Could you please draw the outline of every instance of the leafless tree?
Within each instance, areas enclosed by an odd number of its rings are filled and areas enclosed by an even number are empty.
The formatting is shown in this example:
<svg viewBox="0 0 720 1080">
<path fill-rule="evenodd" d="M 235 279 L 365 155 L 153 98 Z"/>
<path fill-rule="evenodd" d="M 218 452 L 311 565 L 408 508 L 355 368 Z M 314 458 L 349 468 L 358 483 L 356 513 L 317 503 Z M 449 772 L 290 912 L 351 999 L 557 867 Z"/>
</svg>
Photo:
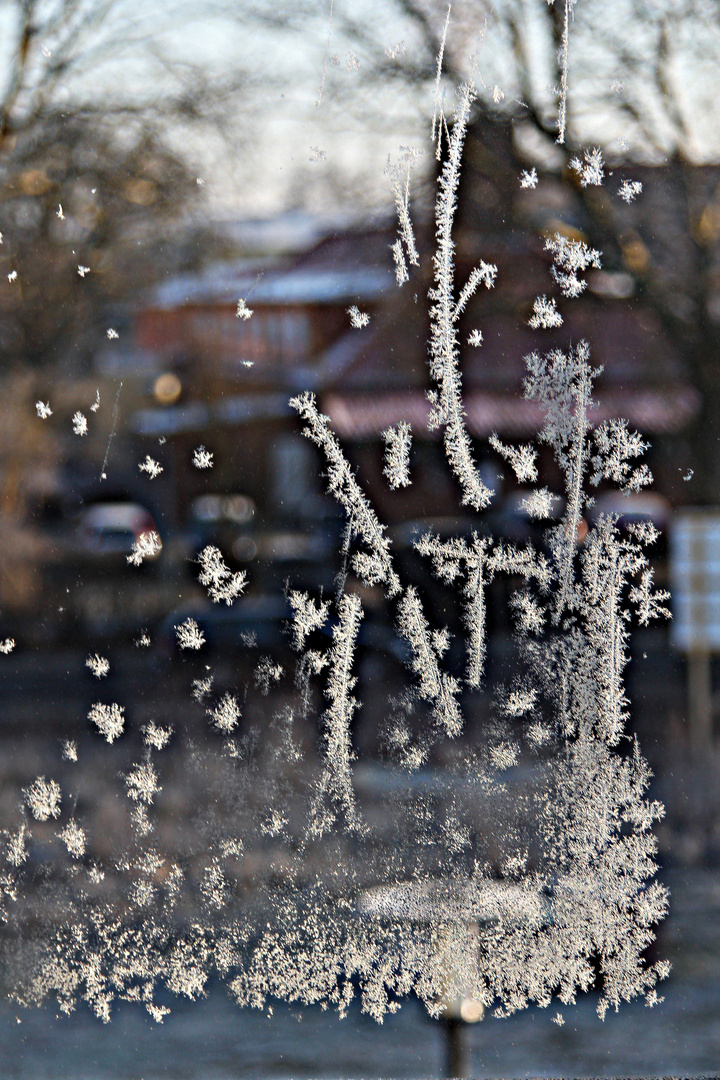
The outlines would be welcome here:
<svg viewBox="0 0 720 1080">
<path fill-rule="evenodd" d="M 8 361 L 41 365 L 71 354 L 82 357 L 96 344 L 99 324 L 106 302 L 125 298 L 168 266 L 168 222 L 177 221 L 200 192 L 189 152 L 188 132 L 216 129 L 240 80 L 224 81 L 194 65 L 168 62 L 163 56 L 159 40 L 168 21 L 187 17 L 190 7 L 181 3 L 149 19 L 119 0 L 7 0 L 0 8 L 12 29 L 3 46 L 7 72 L 0 100 L 0 305 L 0 354 Z"/>
</svg>

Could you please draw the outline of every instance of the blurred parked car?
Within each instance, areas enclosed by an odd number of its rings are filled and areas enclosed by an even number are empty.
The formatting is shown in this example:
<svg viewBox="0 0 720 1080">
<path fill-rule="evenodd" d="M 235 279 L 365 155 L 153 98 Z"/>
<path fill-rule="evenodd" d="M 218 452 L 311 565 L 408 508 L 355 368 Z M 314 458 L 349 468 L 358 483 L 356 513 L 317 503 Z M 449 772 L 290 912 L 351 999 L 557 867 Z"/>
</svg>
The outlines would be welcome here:
<svg viewBox="0 0 720 1080">
<path fill-rule="evenodd" d="M 78 529 L 78 543 L 81 551 L 90 556 L 101 556 L 120 557 L 130 555 L 142 536 L 157 531 L 156 523 L 148 510 L 139 504 L 130 502 L 109 503 L 93 503 L 82 512 Z M 152 559 L 157 558 L 158 553 L 145 557 Z"/>
</svg>

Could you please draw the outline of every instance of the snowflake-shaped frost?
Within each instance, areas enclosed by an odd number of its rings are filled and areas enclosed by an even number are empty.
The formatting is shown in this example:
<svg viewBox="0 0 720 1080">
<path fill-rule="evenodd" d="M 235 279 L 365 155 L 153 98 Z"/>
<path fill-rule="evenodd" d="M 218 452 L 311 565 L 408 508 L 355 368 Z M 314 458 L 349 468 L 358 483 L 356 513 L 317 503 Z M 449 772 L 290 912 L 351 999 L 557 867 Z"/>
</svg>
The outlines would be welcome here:
<svg viewBox="0 0 720 1080">
<path fill-rule="evenodd" d="M 602 153 L 599 147 L 584 151 L 582 162 L 577 156 L 571 160 L 570 167 L 577 172 L 582 187 L 601 185 L 604 177 L 604 169 Z"/>
<path fill-rule="evenodd" d="M 618 194 L 620 198 L 628 204 L 634 201 L 635 198 L 642 193 L 643 186 L 641 182 L 625 180 L 621 184 Z"/>
<path fill-rule="evenodd" d="M 35 819 L 39 821 L 47 821 L 50 817 L 57 818 L 60 813 L 61 791 L 60 786 L 55 780 L 46 780 L 44 776 L 38 776 L 29 787 L 23 790 L 27 806 Z"/>
<path fill-rule="evenodd" d="M 199 469 L 207 469 L 213 467 L 213 453 L 207 451 L 205 447 L 202 445 L 195 449 L 193 456 L 193 465 Z"/>
<path fill-rule="evenodd" d="M 86 665 L 93 673 L 97 678 L 106 677 L 110 670 L 109 660 L 96 654 L 86 659 Z"/>
<path fill-rule="evenodd" d="M 160 475 L 163 471 L 163 467 L 155 460 L 148 455 L 146 455 L 145 461 L 138 466 L 139 470 L 145 472 L 153 479 Z"/>
<path fill-rule="evenodd" d="M 138 566 L 142 563 L 145 558 L 151 559 L 157 556 L 161 550 L 162 544 L 159 534 L 154 531 L 149 531 L 141 534 L 137 541 L 134 543 L 131 555 L 127 556 L 127 561 L 133 565 Z"/>
<path fill-rule="evenodd" d="M 360 311 L 356 305 L 353 305 L 347 309 L 347 312 L 350 317 L 351 325 L 355 328 L 362 328 L 368 325 L 370 321 L 370 317 L 369 314 Z"/>
<path fill-rule="evenodd" d="M 225 563 L 219 549 L 211 545 L 203 549 L 198 558 L 201 569 L 199 580 L 201 584 L 208 588 L 208 594 L 212 601 L 216 603 L 223 601 L 229 606 L 244 592 L 246 581 L 245 571 L 231 572 Z"/>
<path fill-rule="evenodd" d="M 533 312 L 528 322 L 531 328 L 536 329 L 542 328 L 547 329 L 559 327 L 563 324 L 563 319 L 556 307 L 556 302 L 554 298 L 549 299 L 544 295 L 535 299 L 533 307 Z"/>
<path fill-rule="evenodd" d="M 205 637 L 198 624 L 193 618 L 189 617 L 182 623 L 175 627 L 178 644 L 180 648 L 185 649 L 199 650 L 205 642 Z"/>
<path fill-rule="evenodd" d="M 124 708 L 116 703 L 109 704 L 96 703 L 91 707 L 88 717 L 98 728 L 101 733 L 110 744 L 123 733 L 124 726 Z"/>
</svg>

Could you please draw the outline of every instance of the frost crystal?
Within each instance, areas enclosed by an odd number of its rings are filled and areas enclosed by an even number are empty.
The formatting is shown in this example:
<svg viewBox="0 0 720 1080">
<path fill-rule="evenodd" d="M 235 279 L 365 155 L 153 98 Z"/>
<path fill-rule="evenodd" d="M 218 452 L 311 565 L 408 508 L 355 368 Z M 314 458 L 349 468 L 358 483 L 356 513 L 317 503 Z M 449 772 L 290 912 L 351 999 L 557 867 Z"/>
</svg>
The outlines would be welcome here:
<svg viewBox="0 0 720 1080">
<path fill-rule="evenodd" d="M 0 653 L 7 655 L 13 651 L 16 643 L 14 638 L 6 638 L 0 642 Z"/>
<path fill-rule="evenodd" d="M 294 648 L 299 651 L 303 649 L 307 638 L 313 631 L 322 627 L 326 622 L 330 606 L 328 602 L 315 603 L 308 595 L 295 591 L 290 593 L 288 598 L 294 614 L 292 626 Z"/>
<path fill-rule="evenodd" d="M 383 471 L 391 490 L 410 485 L 409 466 L 409 455 L 411 444 L 411 427 L 407 422 L 401 421 L 396 428 L 389 428 L 381 433 L 386 445 Z"/>
<path fill-rule="evenodd" d="M 401 241 L 398 238 L 392 246 L 393 255 L 396 271 L 396 280 L 398 285 L 402 285 L 404 282 L 409 280 L 406 261 Z"/>
<path fill-rule="evenodd" d="M 205 638 L 203 633 L 194 618 L 188 617 L 184 622 L 174 627 L 179 647 L 183 649 L 199 650 L 205 642 Z"/>
<path fill-rule="evenodd" d="M 223 734 L 228 734 L 236 728 L 241 715 L 240 709 L 236 697 L 230 693 L 226 693 L 214 709 L 210 713 L 214 724 Z"/>
<path fill-rule="evenodd" d="M 125 777 L 128 795 L 133 801 L 148 804 L 152 803 L 156 794 L 163 790 L 158 786 L 156 770 L 150 762 L 135 764 L 130 772 Z"/>
<path fill-rule="evenodd" d="M 420 154 L 412 148 L 404 148 L 402 163 L 391 164 L 389 158 L 385 172 L 389 177 L 397 209 L 400 235 L 392 248 L 396 266 L 396 276 L 399 286 L 408 279 L 407 264 L 419 267 L 419 258 L 409 210 L 410 184 L 411 169 Z"/>
<path fill-rule="evenodd" d="M 86 659 L 86 665 L 93 673 L 96 677 L 100 678 L 106 676 L 109 672 L 110 668 L 109 661 L 105 658 L 96 654 Z"/>
<path fill-rule="evenodd" d="M 168 743 L 172 734 L 172 728 L 169 727 L 165 728 L 158 725 L 151 721 L 142 728 L 143 736 L 145 742 L 148 747 L 160 750 L 164 748 Z"/>
<path fill-rule="evenodd" d="M 545 329 L 557 328 L 563 324 L 563 320 L 556 306 L 556 302 L 554 298 L 549 299 L 544 295 L 535 299 L 533 307 L 533 313 L 528 321 L 531 328 L 536 329 L 542 328 Z"/>
<path fill-rule="evenodd" d="M 77 435 L 83 436 L 87 434 L 88 430 L 88 425 L 87 420 L 83 413 L 78 411 L 73 415 L 72 420 L 73 432 Z"/>
<path fill-rule="evenodd" d="M 242 298 L 238 300 L 236 312 L 236 317 L 244 321 L 249 320 L 253 314 L 253 310 L 248 308 L 244 299 Z"/>
<path fill-rule="evenodd" d="M 594 148 L 589 150 L 585 150 L 582 162 L 577 156 L 570 161 L 570 167 L 577 172 L 582 187 L 593 186 L 601 186 L 604 176 L 604 171 L 602 154 L 599 148 Z"/>
<path fill-rule="evenodd" d="M 207 469 L 213 467 L 213 454 L 207 450 L 203 445 L 202 445 L 195 449 L 193 456 L 193 465 L 199 469 Z"/>
<path fill-rule="evenodd" d="M 146 455 L 145 461 L 139 464 L 139 470 L 145 472 L 153 479 L 158 477 L 163 471 L 163 467 L 155 460 L 148 455 Z"/>
<path fill-rule="evenodd" d="M 21 824 L 16 832 L 9 835 L 8 840 L 5 857 L 7 862 L 16 867 L 21 865 L 27 860 L 27 854 L 26 841 L 31 835 L 25 824 Z"/>
<path fill-rule="evenodd" d="M 620 198 L 628 204 L 634 201 L 634 199 L 642 193 L 642 183 L 638 181 L 632 181 L 626 180 L 622 182 L 618 193 Z"/>
<path fill-rule="evenodd" d="M 109 704 L 95 703 L 91 708 L 88 718 L 97 726 L 101 734 L 111 743 L 122 734 L 124 726 L 124 708 L 116 703 Z"/>
<path fill-rule="evenodd" d="M 141 534 L 137 541 L 134 542 L 131 555 L 127 556 L 127 562 L 139 567 L 145 558 L 153 558 L 157 556 L 162 548 L 162 544 L 159 534 L 154 531 L 149 531 Z"/>
<path fill-rule="evenodd" d="M 536 459 L 537 453 L 533 447 L 529 445 L 520 446 L 516 448 L 503 444 L 495 433 L 492 433 L 489 440 L 490 445 L 509 462 L 515 473 L 517 479 L 520 483 L 533 482 L 537 479 Z"/>
<path fill-rule="evenodd" d="M 210 545 L 203 549 L 198 558 L 201 569 L 199 576 L 200 583 L 208 589 L 208 595 L 213 602 L 218 603 L 223 601 L 229 606 L 243 593 L 246 585 L 247 576 L 244 571 L 231 572 L 225 563 L 220 550 L 214 546 Z"/>
<path fill-rule="evenodd" d="M 538 181 L 538 175 L 535 167 L 532 167 L 530 171 L 523 170 L 520 180 L 520 186 L 524 189 L 533 189 L 537 187 Z"/>
<path fill-rule="evenodd" d="M 63 741 L 62 746 L 62 757 L 66 760 L 73 762 L 77 762 L 78 758 L 76 741 L 68 739 Z"/>
<path fill-rule="evenodd" d="M 72 819 L 59 834 L 66 846 L 69 853 L 75 858 L 79 858 L 84 855 L 86 848 L 86 836 L 84 830 Z"/>
<path fill-rule="evenodd" d="M 61 790 L 59 784 L 53 780 L 46 780 L 44 776 L 40 776 L 27 788 L 23 792 L 27 806 L 37 821 L 47 821 L 50 817 L 57 818 L 60 813 Z"/>
<path fill-rule="evenodd" d="M 47 419 L 52 415 L 52 411 L 48 403 L 44 403 L 39 400 L 36 404 L 36 408 L 37 414 L 40 419 Z"/>
<path fill-rule="evenodd" d="M 270 657 L 265 656 L 260 658 L 256 668 L 254 677 L 255 685 L 260 688 L 263 694 L 266 695 L 270 692 L 271 687 L 280 680 L 283 674 L 283 670 L 282 666 L 272 661 Z"/>
<path fill-rule="evenodd" d="M 558 232 L 553 238 L 546 238 L 545 249 L 552 251 L 555 265 L 551 269 L 551 273 L 566 298 L 576 298 L 586 289 L 586 282 L 579 279 L 577 274 L 591 266 L 597 269 L 601 269 L 600 253 L 588 247 L 584 241 L 568 239 Z"/>
<path fill-rule="evenodd" d="M 356 305 L 352 305 L 347 311 L 353 328 L 362 328 L 369 325 L 370 319 L 369 314 L 360 311 Z"/>
<path fill-rule="evenodd" d="M 523 509 L 529 517 L 541 519 L 551 517 L 554 505 L 557 500 L 549 491 L 547 487 L 532 492 L 522 500 L 521 505 Z"/>
</svg>

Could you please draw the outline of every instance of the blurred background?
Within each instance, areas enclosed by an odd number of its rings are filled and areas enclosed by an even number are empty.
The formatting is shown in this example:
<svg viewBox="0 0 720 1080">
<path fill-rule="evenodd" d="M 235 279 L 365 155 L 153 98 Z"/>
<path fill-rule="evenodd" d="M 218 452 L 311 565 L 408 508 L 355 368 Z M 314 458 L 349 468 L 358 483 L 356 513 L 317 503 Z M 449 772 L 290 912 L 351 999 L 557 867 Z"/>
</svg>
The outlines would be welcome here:
<svg viewBox="0 0 720 1080">
<path fill-rule="evenodd" d="M 59 747 L 70 740 L 81 749 L 82 782 L 73 779 L 96 836 L 119 829 L 111 781 L 137 751 L 130 740 L 98 751 L 86 718 L 100 691 L 85 658 L 99 652 L 111 662 L 102 693 L 122 702 L 135 729 L 152 720 L 176 728 L 173 773 L 165 778 L 169 844 L 195 829 L 187 807 L 205 794 L 189 763 L 206 731 L 189 686 L 212 667 L 216 690 L 260 687 L 244 713 L 244 731 L 271 760 L 276 734 L 264 732 L 263 717 L 286 691 L 255 679 L 259 656 L 292 672 L 284 586 L 332 594 L 343 568 L 344 521 L 326 492 L 323 465 L 287 403 L 300 390 L 314 392 L 392 538 L 400 569 L 428 595 L 438 623 L 459 631 L 460 612 L 411 546 L 428 526 L 445 537 L 478 531 L 516 541 L 544 540 L 487 440 L 531 441 L 543 421 L 535 404 L 522 399 L 525 354 L 586 339 L 598 368 L 596 420 L 623 415 L 647 440 L 653 492 L 624 499 L 600 488 L 587 525 L 601 512 L 618 513 L 621 527 L 648 520 L 663 532 L 651 552 L 656 581 L 675 590 L 674 622 L 633 631 L 627 678 L 632 728 L 655 773 L 652 793 L 668 806 L 659 830 L 661 877 L 674 891 L 657 950 L 675 963 L 664 1003 L 651 1014 L 635 1005 L 599 1024 L 591 994 L 556 1027 L 541 1011 L 475 1025 L 466 1035 L 474 1075 L 611 1075 L 709 1071 L 718 1055 L 720 805 L 716 730 L 720 709 L 720 303 L 720 12 L 712 0 L 614 0 L 572 9 L 565 144 L 556 141 L 565 9 L 542 0 L 470 0 L 452 11 L 432 0 L 132 4 L 121 0 L 8 0 L 0 4 L 0 599 L 0 802 L 8 828 L 18 820 L 18 790 L 35 773 L 62 774 Z M 239 1011 L 214 987 L 207 1001 L 170 1016 L 163 1030 L 127 1005 L 108 1030 L 84 1012 L 69 1019 L 2 1006 L 8 1076 L 440 1075 L 445 1069 L 443 1033 L 413 1000 L 381 1029 L 353 1012 L 348 1019 L 279 1005 L 273 1018 Z M 497 497 L 480 517 L 464 517 L 435 434 L 427 430 L 426 364 L 437 173 L 432 115 L 451 114 L 455 86 L 472 73 L 479 89 L 465 150 L 454 237 L 459 281 L 482 259 L 498 265 L 497 285 L 467 305 L 459 340 L 480 327 L 484 344 L 460 348 L 467 423 L 481 471 Z M 381 595 L 365 589 L 354 743 L 361 757 L 358 785 L 366 809 L 386 801 L 396 775 L 380 719 L 403 687 L 403 649 Z M 558 234 L 603 252 L 580 298 L 559 304 L 564 322 L 550 334 L 530 326 L 535 297 L 554 292 L 545 240 Z M 490 599 L 488 687 L 466 699 L 465 748 L 481 746 L 492 691 L 511 663 L 510 582 L 495 582 Z M 210 604 L 197 581 L 197 556 L 208 543 L 220 548 L 230 570 L 248 573 L 248 593 L 233 607 Z M 413 426 L 412 487 L 390 492 L 383 476 L 383 431 L 403 419 Z M 405 188 L 421 258 L 398 289 L 392 250 Z M 200 661 L 181 653 L 174 627 L 191 616 L 207 638 Z M 572 159 L 595 146 L 603 153 L 604 186 L 584 185 Z M 304 712 L 298 737 L 311 759 L 317 751 L 320 694 Z M 154 530 L 163 548 L 139 567 L 127 564 L 134 544 Z M 439 745 L 423 765 L 429 786 L 449 764 Z M 543 481 L 560 491 L 560 473 L 541 451 Z M 257 834 L 256 867 L 269 858 L 267 834 Z M 32 853 L 40 877 L 45 858 L 41 828 Z M 351 304 L 370 319 L 353 326 Z"/>
</svg>

